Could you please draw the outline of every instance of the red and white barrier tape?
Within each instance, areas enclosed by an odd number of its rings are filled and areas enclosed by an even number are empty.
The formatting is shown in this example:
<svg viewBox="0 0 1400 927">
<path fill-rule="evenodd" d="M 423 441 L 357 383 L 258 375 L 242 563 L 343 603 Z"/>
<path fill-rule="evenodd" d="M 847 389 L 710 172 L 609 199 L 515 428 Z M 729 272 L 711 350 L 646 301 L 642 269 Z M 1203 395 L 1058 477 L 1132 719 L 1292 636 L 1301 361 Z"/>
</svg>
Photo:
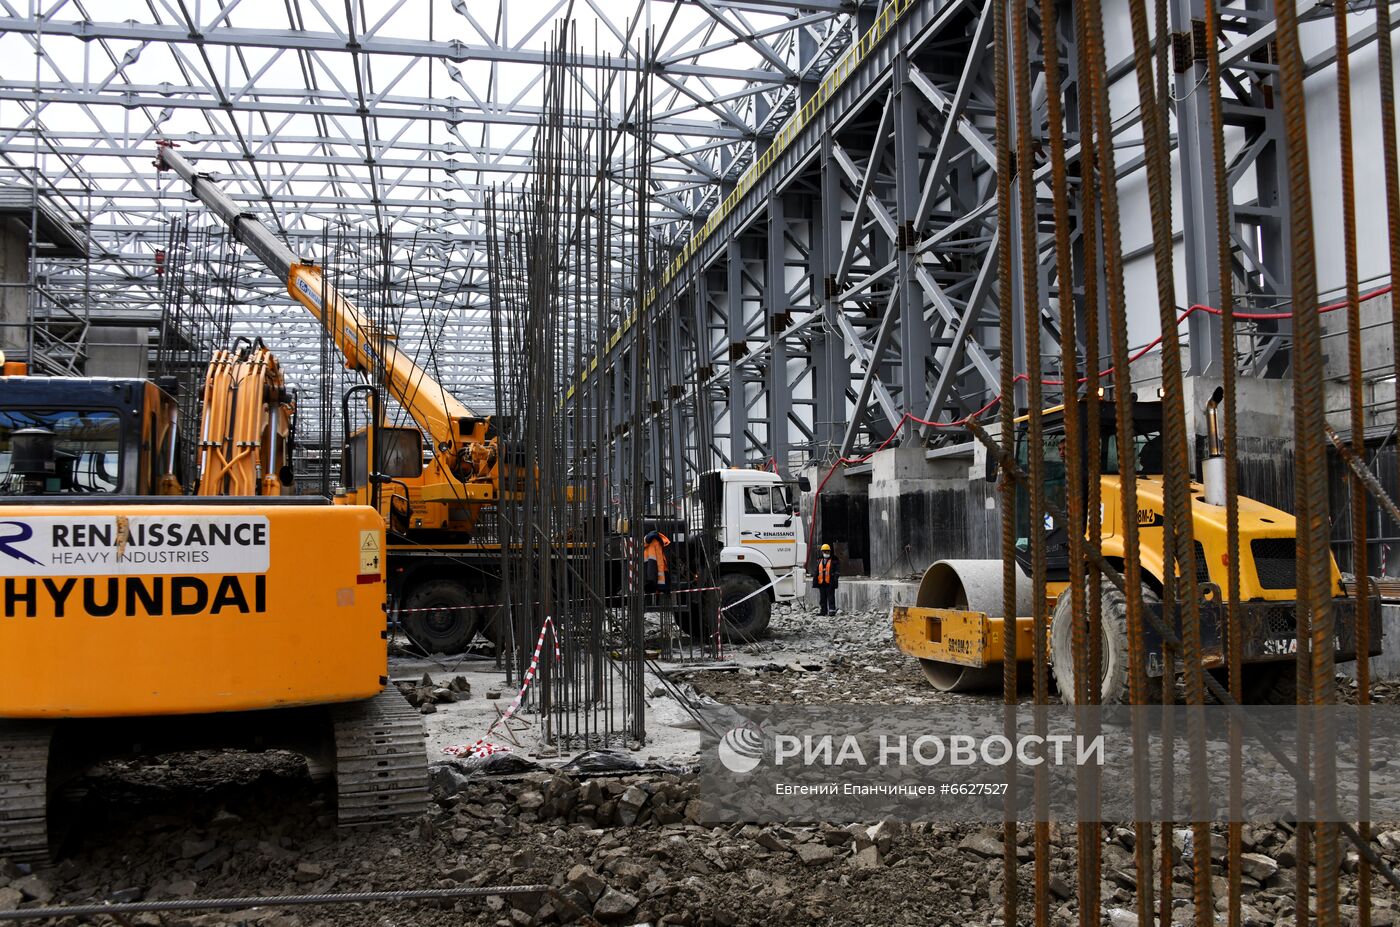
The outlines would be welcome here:
<svg viewBox="0 0 1400 927">
<path fill-rule="evenodd" d="M 520 689 L 509 706 L 491 725 L 485 735 L 470 746 L 455 745 L 443 748 L 443 753 L 458 757 L 485 757 L 499 753 L 509 752 L 510 747 L 491 743 L 486 740 L 500 724 L 509 720 L 522 705 L 524 697 L 537 675 L 540 657 L 546 634 L 551 635 L 556 662 L 562 663 L 562 653 L 559 645 L 558 636 L 551 618 L 546 616 Z"/>
<path fill-rule="evenodd" d="M 505 607 L 505 603 L 495 603 L 483 605 L 445 605 L 416 608 L 395 608 L 393 613 L 397 615 L 428 612 L 439 612 L 500 609 Z M 672 590 L 667 593 L 674 596 L 698 594 L 708 592 L 721 591 L 719 586 Z M 512 603 L 516 607 L 537 606 L 543 604 L 538 601 Z M 594 601 L 590 599 L 574 600 L 573 605 L 587 605 Z"/>
</svg>

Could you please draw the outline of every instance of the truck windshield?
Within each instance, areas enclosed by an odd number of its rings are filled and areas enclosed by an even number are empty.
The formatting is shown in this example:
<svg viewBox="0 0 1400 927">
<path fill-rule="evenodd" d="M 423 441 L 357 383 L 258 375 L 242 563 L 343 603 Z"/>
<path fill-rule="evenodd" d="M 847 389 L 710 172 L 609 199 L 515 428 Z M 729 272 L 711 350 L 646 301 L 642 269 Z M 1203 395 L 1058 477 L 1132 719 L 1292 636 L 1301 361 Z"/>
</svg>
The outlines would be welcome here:
<svg viewBox="0 0 1400 927">
<path fill-rule="evenodd" d="M 28 428 L 45 428 L 55 433 L 55 473 L 48 480 L 44 491 L 78 493 L 113 493 L 120 485 L 121 436 L 120 417 L 114 412 L 100 411 L 11 409 L 0 411 L 0 495 L 24 494 L 34 491 L 32 484 L 26 485 L 25 475 L 13 472 L 11 468 L 11 434 L 18 430 Z"/>
<path fill-rule="evenodd" d="M 789 505 L 786 493 L 783 487 L 771 485 L 746 486 L 744 494 L 744 508 L 745 514 L 774 514 L 785 515 L 789 514 Z"/>
</svg>

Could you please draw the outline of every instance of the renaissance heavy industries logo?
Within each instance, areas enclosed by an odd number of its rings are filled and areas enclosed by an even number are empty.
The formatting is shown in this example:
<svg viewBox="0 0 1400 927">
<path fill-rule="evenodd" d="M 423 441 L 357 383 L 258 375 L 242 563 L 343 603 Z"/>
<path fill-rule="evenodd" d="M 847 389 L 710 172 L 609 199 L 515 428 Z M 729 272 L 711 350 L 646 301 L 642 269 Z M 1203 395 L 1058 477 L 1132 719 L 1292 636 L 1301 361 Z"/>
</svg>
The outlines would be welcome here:
<svg viewBox="0 0 1400 927">
<path fill-rule="evenodd" d="M 71 516 L 37 516 L 0 522 L 0 574 L 3 578 L 3 617 L 15 618 L 87 616 L 101 618 L 120 613 L 130 616 L 189 615 L 207 613 L 263 613 L 266 608 L 266 574 L 270 564 L 270 525 L 265 515 L 184 516 L 180 515 L 126 516 L 75 515 Z"/>
</svg>

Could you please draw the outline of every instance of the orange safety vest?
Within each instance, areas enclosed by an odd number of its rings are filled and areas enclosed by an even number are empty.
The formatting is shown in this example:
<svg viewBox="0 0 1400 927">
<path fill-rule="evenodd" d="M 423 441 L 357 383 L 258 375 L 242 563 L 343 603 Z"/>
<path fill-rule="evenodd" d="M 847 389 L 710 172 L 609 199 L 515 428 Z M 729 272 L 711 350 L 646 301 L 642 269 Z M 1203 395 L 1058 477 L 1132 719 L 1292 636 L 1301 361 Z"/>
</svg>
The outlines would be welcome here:
<svg viewBox="0 0 1400 927">
<path fill-rule="evenodd" d="M 834 558 L 824 558 L 819 560 L 817 574 L 817 585 L 829 585 L 831 581 L 832 577 L 831 571 Z"/>
<path fill-rule="evenodd" d="M 666 580 L 667 563 L 664 548 L 669 541 L 662 534 L 647 543 L 644 550 L 644 560 L 655 561 L 657 566 L 657 584 L 664 584 Z"/>
</svg>

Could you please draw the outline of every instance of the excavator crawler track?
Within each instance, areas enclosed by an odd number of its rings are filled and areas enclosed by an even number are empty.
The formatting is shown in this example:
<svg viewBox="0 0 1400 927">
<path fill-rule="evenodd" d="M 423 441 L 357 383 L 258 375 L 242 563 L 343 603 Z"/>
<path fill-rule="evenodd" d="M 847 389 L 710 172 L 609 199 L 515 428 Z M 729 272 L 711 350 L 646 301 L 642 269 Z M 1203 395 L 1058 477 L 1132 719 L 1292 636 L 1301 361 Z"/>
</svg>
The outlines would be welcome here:
<svg viewBox="0 0 1400 927">
<path fill-rule="evenodd" d="M 337 707 L 333 712 L 338 803 L 338 823 L 342 826 L 369 825 L 422 814 L 428 809 L 430 797 L 424 729 L 421 715 L 406 702 L 397 690 L 390 687 L 371 699 Z"/>
<path fill-rule="evenodd" d="M 49 759 L 53 727 L 44 723 L 0 722 L 0 857 L 36 864 L 47 864 L 50 859 L 47 817 Z"/>
</svg>

